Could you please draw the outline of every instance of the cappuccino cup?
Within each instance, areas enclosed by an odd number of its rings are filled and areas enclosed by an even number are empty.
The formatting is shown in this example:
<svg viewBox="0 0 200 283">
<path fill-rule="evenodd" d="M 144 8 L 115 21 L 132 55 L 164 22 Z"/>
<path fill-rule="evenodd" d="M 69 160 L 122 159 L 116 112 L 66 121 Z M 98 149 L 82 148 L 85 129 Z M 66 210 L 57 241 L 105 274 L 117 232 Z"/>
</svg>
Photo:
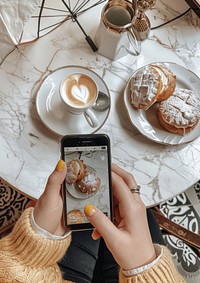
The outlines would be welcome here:
<svg viewBox="0 0 200 283">
<path fill-rule="evenodd" d="M 96 82 L 89 76 L 85 74 L 81 73 L 73 73 L 63 79 L 60 84 L 60 96 L 66 107 L 69 112 L 79 115 L 83 114 L 91 127 L 98 127 L 98 121 L 96 116 L 93 110 L 91 109 L 95 104 L 98 97 L 98 88 Z"/>
</svg>

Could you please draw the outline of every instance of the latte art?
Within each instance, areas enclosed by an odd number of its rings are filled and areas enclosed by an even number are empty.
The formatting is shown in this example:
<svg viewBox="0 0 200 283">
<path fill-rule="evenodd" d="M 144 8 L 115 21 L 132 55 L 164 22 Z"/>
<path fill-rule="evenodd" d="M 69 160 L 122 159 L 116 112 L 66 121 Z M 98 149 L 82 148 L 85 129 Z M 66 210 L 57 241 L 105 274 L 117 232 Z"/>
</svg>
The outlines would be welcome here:
<svg viewBox="0 0 200 283">
<path fill-rule="evenodd" d="M 94 111 L 95 110 L 91 108 L 95 105 L 98 94 L 98 87 L 95 81 L 92 77 L 83 73 L 72 73 L 65 77 L 60 83 L 60 96 L 61 100 L 67 111 L 73 114 L 78 115 L 82 115 L 83 119 L 85 118 L 86 122 L 92 127 L 95 128 L 99 125 L 97 117 Z"/>
<path fill-rule="evenodd" d="M 97 91 L 96 86 L 92 79 L 89 77 L 83 74 L 74 74 L 66 78 L 66 79 L 63 84 L 63 89 L 66 95 L 64 99 L 65 99 L 66 103 L 67 103 L 72 106 L 77 108 L 82 107 L 86 107 L 92 104 L 95 100 L 97 95 Z"/>
<path fill-rule="evenodd" d="M 78 85 L 73 85 L 71 89 L 71 93 L 74 98 L 77 99 L 86 104 L 88 100 L 89 96 L 89 93 L 87 87 L 84 85 L 76 86 Z"/>
</svg>

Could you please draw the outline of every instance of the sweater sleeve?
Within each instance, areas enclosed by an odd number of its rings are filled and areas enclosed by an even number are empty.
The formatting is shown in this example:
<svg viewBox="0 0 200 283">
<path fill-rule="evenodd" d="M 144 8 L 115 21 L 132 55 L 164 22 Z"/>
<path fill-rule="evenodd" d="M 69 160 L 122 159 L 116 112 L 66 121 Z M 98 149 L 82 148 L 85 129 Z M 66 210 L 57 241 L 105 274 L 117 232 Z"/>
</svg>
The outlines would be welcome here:
<svg viewBox="0 0 200 283">
<path fill-rule="evenodd" d="M 13 280 L 17 282 L 53 282 L 63 282 L 61 273 L 56 261 L 61 259 L 65 253 L 70 244 L 71 238 L 70 236 L 66 238 L 59 240 L 45 239 L 35 233 L 31 226 L 30 220 L 30 216 L 33 208 L 30 208 L 24 211 L 24 212 L 16 224 L 11 234 L 1 240 L 0 241 L 0 282 L 3 283 L 15 282 Z"/>
<path fill-rule="evenodd" d="M 166 247 L 162 246 L 163 250 L 163 254 L 157 263 L 150 268 L 145 271 L 133 276 L 127 277 L 122 273 L 122 270 L 120 270 L 119 277 L 119 282 L 122 283 L 139 283 L 137 282 L 144 283 L 164 283 L 168 282 L 173 283 L 187 283 L 177 271 L 173 262 L 172 259 L 171 255 L 169 251 Z"/>
</svg>

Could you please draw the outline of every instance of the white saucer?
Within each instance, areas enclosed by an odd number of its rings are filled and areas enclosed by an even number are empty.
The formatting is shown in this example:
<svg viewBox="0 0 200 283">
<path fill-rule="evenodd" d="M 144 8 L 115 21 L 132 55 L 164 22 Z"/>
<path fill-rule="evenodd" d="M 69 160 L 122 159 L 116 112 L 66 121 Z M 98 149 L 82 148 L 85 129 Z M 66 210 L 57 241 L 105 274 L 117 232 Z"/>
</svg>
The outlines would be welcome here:
<svg viewBox="0 0 200 283">
<path fill-rule="evenodd" d="M 147 111 L 141 110 L 135 110 L 131 104 L 130 100 L 129 89 L 129 84 L 132 77 L 135 73 L 134 73 L 127 82 L 124 93 L 124 100 L 125 106 L 129 116 L 130 120 L 135 127 L 145 136 L 150 139 L 158 143 L 170 145 L 175 145 L 187 143 L 192 141 L 200 136 L 200 121 L 197 125 L 191 132 L 183 136 L 175 134 L 168 132 L 162 128 L 158 121 L 156 113 L 157 113 L 156 104 L 150 107 Z M 200 79 L 197 75 L 183 67 L 177 64 L 173 63 L 151 63 L 154 64 L 160 64 L 164 65 L 170 69 L 176 76 L 176 87 L 181 88 L 190 89 L 194 91 L 200 96 L 199 92 L 200 88 Z"/>
<path fill-rule="evenodd" d="M 98 86 L 99 91 L 104 93 L 110 98 L 110 94 L 108 89 L 105 83 L 99 75 L 92 71 L 86 68 L 78 66 L 68 66 L 57 69 L 46 77 L 42 82 L 36 97 L 36 106 L 38 114 L 40 118 L 46 127 L 55 133 L 63 136 L 67 134 L 90 134 L 95 132 L 101 128 L 107 119 L 110 111 L 110 107 L 106 110 L 102 112 L 96 111 L 94 109 L 94 112 L 97 117 L 99 124 L 97 127 L 93 128 L 89 125 L 84 116 L 85 115 L 76 115 L 71 113 L 67 111 L 60 97 L 59 90 L 59 86 L 62 79 L 66 76 L 72 73 L 76 72 L 80 72 L 84 74 L 90 75 L 96 82 Z"/>
</svg>

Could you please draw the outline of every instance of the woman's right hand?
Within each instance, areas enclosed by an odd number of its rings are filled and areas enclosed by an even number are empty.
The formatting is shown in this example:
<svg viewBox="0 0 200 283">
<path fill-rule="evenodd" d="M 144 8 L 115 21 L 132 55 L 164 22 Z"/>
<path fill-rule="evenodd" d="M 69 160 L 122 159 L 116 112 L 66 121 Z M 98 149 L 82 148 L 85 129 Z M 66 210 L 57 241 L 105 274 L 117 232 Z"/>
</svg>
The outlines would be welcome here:
<svg viewBox="0 0 200 283">
<path fill-rule="evenodd" d="M 101 235 L 104 239 L 107 246 L 113 255 L 116 261 L 123 269 L 127 270 L 139 267 L 147 264 L 153 261 L 156 257 L 154 248 L 148 226 L 146 214 L 146 209 L 138 193 L 131 193 L 130 190 L 137 187 L 136 181 L 132 175 L 116 165 L 112 165 L 112 187 L 114 198 L 114 209 L 115 225 L 99 210 L 94 206 L 89 204 L 85 206 L 85 213 L 89 220 L 95 228 L 93 234 L 93 238 L 97 240 Z"/>
</svg>

